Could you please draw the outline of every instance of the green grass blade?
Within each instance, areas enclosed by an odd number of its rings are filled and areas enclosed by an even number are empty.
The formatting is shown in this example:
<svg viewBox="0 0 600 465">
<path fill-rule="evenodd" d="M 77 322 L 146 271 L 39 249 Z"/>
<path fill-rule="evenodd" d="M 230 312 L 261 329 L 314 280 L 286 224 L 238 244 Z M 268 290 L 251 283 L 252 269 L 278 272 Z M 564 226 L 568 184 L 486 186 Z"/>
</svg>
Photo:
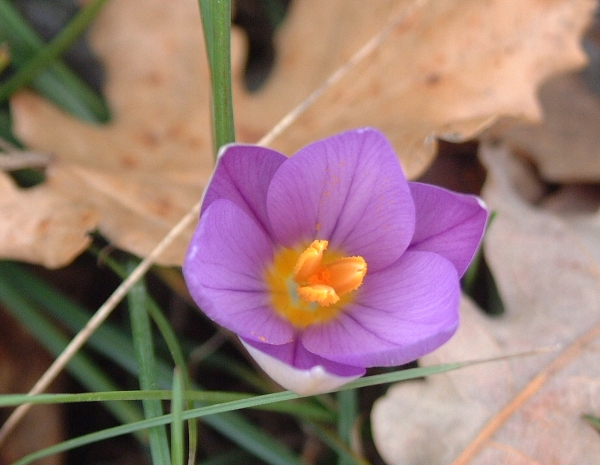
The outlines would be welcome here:
<svg viewBox="0 0 600 465">
<path fill-rule="evenodd" d="M 388 383 L 403 381 L 446 372 L 463 367 L 537 354 L 549 349 L 542 349 L 493 358 L 451 363 L 447 364 L 409 369 L 357 379 L 338 389 L 337 391 L 347 390 Z M 160 417 L 140 421 L 108 429 L 76 438 L 37 452 L 22 459 L 13 465 L 24 465 L 40 458 L 87 444 L 153 427 L 167 424 L 172 421 L 172 415 L 165 415 Z M 243 436 L 237 442 L 255 455 L 273 465 L 295 465 L 304 464 L 301 460 L 281 444 L 271 440 L 270 436 L 263 434 L 255 427 L 246 423 L 235 431 L 243 431 Z M 212 406 L 196 408 L 182 413 L 182 418 L 186 420 L 193 418 L 202 418 L 226 412 L 230 413 L 235 410 L 297 399 L 302 397 L 289 391 L 256 396 L 248 399 L 239 400 Z M 233 427 L 237 422 L 245 420 L 239 417 L 228 417 L 228 424 Z M 268 439 L 265 444 L 260 442 L 265 435 Z M 224 418 L 220 415 L 213 418 Z M 250 431 L 244 430 L 251 427 Z"/>
<path fill-rule="evenodd" d="M 137 431 L 166 425 L 172 421 L 172 415 L 165 415 L 160 417 L 144 420 L 107 429 L 75 438 L 28 455 L 12 465 L 25 465 L 47 456 L 52 455 L 86 445 L 115 437 L 133 433 Z M 238 423 L 235 431 L 244 433 L 234 440 L 249 451 L 266 462 L 273 465 L 307 465 L 280 443 L 270 441 L 263 442 L 264 435 L 254 425 L 247 431 L 245 430 L 248 426 L 241 417 L 230 417 L 230 425 Z M 212 416 L 213 412 L 204 410 L 211 407 L 205 407 L 184 412 L 182 416 L 186 420 L 194 417 L 203 416 L 202 411 Z"/>
<path fill-rule="evenodd" d="M 106 439 L 161 425 L 166 425 L 172 421 L 172 415 L 164 416 L 141 421 L 108 429 L 76 438 L 26 456 L 14 465 L 24 465 L 43 457 Z M 269 441 L 265 444 L 260 441 L 263 436 L 270 437 L 261 433 L 258 429 L 246 423 L 235 430 L 245 433 L 235 441 L 260 458 L 273 465 L 298 465 L 304 463 L 280 443 Z M 429 367 L 409 369 L 358 379 L 339 389 L 346 390 L 386 383 L 397 382 L 450 371 L 464 366 L 504 359 L 507 357 L 467 362 L 460 362 Z M 183 412 L 182 417 L 185 419 L 206 417 L 211 415 L 278 402 L 286 401 L 299 398 L 297 394 L 285 391 L 206 407 L 202 407 Z M 227 419 L 230 426 L 244 420 L 239 417 L 232 417 Z M 246 427 L 251 427 L 250 431 L 245 431 Z M 219 415 L 214 418 L 223 418 Z"/>
<path fill-rule="evenodd" d="M 337 392 L 338 407 L 338 419 L 337 432 L 340 440 L 349 448 L 352 438 L 352 433 L 354 425 L 359 413 L 358 398 L 358 392 L 354 389 Z M 356 461 L 346 455 L 340 455 L 338 461 L 338 465 L 355 465 Z"/>
<path fill-rule="evenodd" d="M 32 303 L 28 301 L 23 292 L 12 286 L 7 285 L 4 274 L 0 273 L 0 300 L 4 306 L 12 315 L 18 321 L 52 354 L 59 355 L 70 341 L 49 320 L 40 313 Z M 71 361 L 67 367 L 68 372 L 83 385 L 86 389 L 94 391 L 107 391 L 116 390 L 117 386 L 96 367 L 94 363 L 85 356 L 79 352 Z M 104 405 L 120 422 L 132 422 L 139 421 L 142 417 L 140 410 L 134 405 L 128 402 L 118 401 L 112 401 Z M 20 285 L 26 288 L 28 282 L 24 281 Z M 27 403 L 26 395 L 21 403 Z"/>
<path fill-rule="evenodd" d="M 31 86 L 48 99 L 81 119 L 91 122 L 103 122 L 109 120 L 109 111 L 103 99 L 66 66 L 61 61 L 55 61 L 31 81 Z M 5 42 L 9 44 L 12 63 L 17 69 L 21 69 L 44 47 L 44 43 L 37 34 L 27 23 L 8 0 L 0 0 L 0 42 Z M 0 103 L 7 98 L 3 97 Z"/>
<path fill-rule="evenodd" d="M 184 465 L 184 451 L 185 447 L 183 421 L 183 407 L 184 403 L 183 396 L 183 385 L 182 378 L 177 367 L 174 371 L 173 380 L 173 384 L 171 404 L 171 412 L 173 417 L 173 421 L 171 425 L 171 463 L 174 465 Z"/>
<path fill-rule="evenodd" d="M 169 400 L 172 396 L 172 392 L 168 390 L 131 390 L 125 391 L 112 390 L 108 391 L 70 394 L 39 394 L 35 395 L 21 394 L 8 394 L 0 395 L 0 407 L 7 407 L 14 406 L 24 403 L 44 404 L 57 403 L 100 402 L 119 400 L 141 401 L 145 399 L 162 400 Z M 183 396 L 185 400 L 202 404 L 222 404 L 230 402 L 257 398 L 260 395 L 245 393 L 215 391 L 193 390 L 191 391 L 184 391 Z M 249 405 L 248 408 L 256 408 L 281 413 L 288 413 L 308 420 L 323 421 L 331 421 L 331 413 L 315 409 L 311 413 L 302 415 L 299 409 L 310 408 L 312 404 L 297 404 L 299 408 L 287 409 L 276 404 L 282 401 L 277 399 L 276 403 L 260 403 L 255 406 Z M 281 405 L 290 405 L 288 401 Z"/>
<path fill-rule="evenodd" d="M 148 309 L 149 313 L 159 330 L 166 343 L 172 358 L 174 362 L 184 390 L 191 390 L 193 386 L 182 349 L 171 326 L 161 310 L 152 298 L 148 300 Z M 189 456 L 188 461 L 189 465 L 194 465 L 197 452 L 198 432 L 198 425 L 196 419 L 191 419 L 188 423 Z M 193 408 L 191 401 L 187 401 L 187 409 Z"/>
<path fill-rule="evenodd" d="M 182 349 L 172 328 L 165 316 L 154 300 L 150 298 L 148 301 L 148 311 L 159 330 L 166 343 L 180 377 L 184 390 L 190 390 L 193 386 Z M 189 464 L 192 465 L 195 461 L 197 449 L 198 427 L 196 419 L 191 419 L 188 424 L 189 435 Z M 189 410 L 194 406 L 189 401 L 187 407 Z"/>
<path fill-rule="evenodd" d="M 305 465 L 305 462 L 298 457 L 287 447 L 264 432 L 255 425 L 250 424 L 241 416 L 237 415 L 228 418 L 228 423 L 235 426 L 235 435 L 231 434 L 229 438 L 239 445 L 270 465 Z M 197 409 L 183 413 L 185 419 L 189 413 L 191 419 L 197 417 L 191 412 L 197 412 Z M 214 418 L 221 418 L 220 414 Z M 269 440 L 265 441 L 266 437 Z"/>
<path fill-rule="evenodd" d="M 22 266 L 14 262 L 0 261 L 0 275 L 10 288 L 17 289 L 23 288 L 26 282 L 28 300 L 43 309 L 73 333 L 76 333 L 83 328 L 90 318 L 90 314 L 86 310 L 28 271 Z M 137 377 L 138 369 L 132 344 L 129 337 L 125 335 L 106 321 L 90 338 L 88 345 L 107 358 L 116 362 L 128 372 Z M 164 367 L 165 373 L 171 374 L 170 368 Z M 169 382 L 161 387 L 166 388 L 170 386 Z"/>
<path fill-rule="evenodd" d="M 156 390 L 159 385 L 157 376 L 151 324 L 147 309 L 147 292 L 143 281 L 139 281 L 129 290 L 128 300 L 132 330 L 133 343 L 139 368 L 139 383 L 142 390 Z M 153 465 L 170 465 L 170 452 L 166 429 L 162 426 L 149 429 L 150 448 Z M 160 417 L 163 413 L 162 404 L 159 400 L 142 400 L 146 418 Z M 131 262 L 130 269 L 135 268 L 135 263 Z"/>
<path fill-rule="evenodd" d="M 16 91 L 28 84 L 34 79 L 46 68 L 54 61 L 60 57 L 85 30 L 97 15 L 107 0 L 96 0 L 83 6 L 76 16 L 72 19 L 66 27 L 61 30 L 51 42 L 41 47 L 34 57 L 29 60 L 12 76 L 3 84 L 0 87 L 0 102 L 5 100 Z"/>
<path fill-rule="evenodd" d="M 247 385 L 260 392 L 267 392 L 272 391 L 272 384 L 258 373 L 247 365 L 241 363 L 233 358 L 215 351 L 209 358 L 203 359 L 199 366 L 221 371 L 225 374 L 228 374 L 238 379 Z"/>
<path fill-rule="evenodd" d="M 339 455 L 338 463 L 342 463 L 350 465 L 372 465 L 369 461 L 364 458 L 356 456 L 347 444 L 341 437 L 330 430 L 328 428 L 322 427 L 313 423 L 309 423 L 308 426 L 316 435 L 316 436 L 326 444 Z"/>
<path fill-rule="evenodd" d="M 70 394 L 40 394 L 31 396 L 27 394 L 10 394 L 0 395 L 0 407 L 6 407 L 17 406 L 23 403 L 45 404 L 91 402 L 103 402 L 119 400 L 127 401 L 156 400 L 170 400 L 173 392 L 167 390 L 139 391 L 130 391 L 108 390 L 95 392 Z M 300 403 L 295 400 L 281 403 L 258 405 L 254 407 L 248 407 L 279 413 L 287 413 L 301 419 L 333 423 L 333 414 L 309 403 Z M 257 397 L 255 394 L 196 390 L 191 391 L 185 390 L 182 396 L 186 401 L 207 404 L 220 404 L 235 401 L 249 399 Z M 143 416 L 138 414 L 138 420 Z"/>
<path fill-rule="evenodd" d="M 67 326 L 75 333 L 89 320 L 89 314 L 82 308 L 67 299 L 50 286 L 26 271 L 22 266 L 12 262 L 0 262 L 0 276 L 9 280 L 13 287 L 19 287 L 26 281 L 29 296 Z M 231 412 L 220 415 L 204 418 L 203 422 L 242 447 L 254 454 L 268 463 L 272 463 L 268 459 L 273 454 L 277 455 L 282 444 L 236 413 Z M 138 372 L 131 341 L 111 327 L 110 323 L 105 322 L 90 339 L 88 344 L 136 377 Z M 304 415 L 308 418 L 319 417 L 331 420 L 331 413 L 310 405 L 304 408 L 302 404 L 293 403 L 286 405 L 282 404 L 266 407 L 277 412 L 289 412 L 295 415 Z M 157 361 L 157 369 L 161 386 L 166 388 L 171 386 L 172 367 L 163 362 Z M 275 463 L 283 463 L 293 454 L 287 449 Z M 196 384 L 191 388 L 198 389 Z M 271 452 L 262 454 L 267 450 Z"/>
<path fill-rule="evenodd" d="M 199 0 L 199 3 L 210 70 L 211 80 L 211 108 L 215 156 L 221 146 L 235 141 L 231 76 L 231 57 L 230 48 L 231 20 L 231 0 Z"/>
<path fill-rule="evenodd" d="M 167 345 L 169 351 L 179 373 L 185 390 L 191 390 L 193 385 L 182 348 L 169 322 L 155 301 L 148 295 L 147 302 L 147 310 L 154 321 L 162 336 Z M 197 453 L 198 433 L 197 419 L 191 419 L 188 425 L 189 447 L 189 464 L 193 465 Z M 125 279 L 127 272 L 117 261 L 105 256 L 105 262 L 121 279 Z M 188 401 L 187 409 L 191 409 L 194 406 Z"/>
</svg>

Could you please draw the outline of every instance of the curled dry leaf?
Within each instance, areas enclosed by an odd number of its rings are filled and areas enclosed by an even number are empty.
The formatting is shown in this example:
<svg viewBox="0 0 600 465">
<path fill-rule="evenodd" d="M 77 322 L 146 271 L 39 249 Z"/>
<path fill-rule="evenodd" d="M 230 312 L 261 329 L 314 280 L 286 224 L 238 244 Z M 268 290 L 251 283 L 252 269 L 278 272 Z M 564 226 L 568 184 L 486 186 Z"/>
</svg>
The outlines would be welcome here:
<svg viewBox="0 0 600 465">
<path fill-rule="evenodd" d="M 545 179 L 554 182 L 600 182 L 600 107 L 600 96 L 589 88 L 581 75 L 571 73 L 551 78 L 541 86 L 539 95 L 544 115 L 544 122 L 537 124 L 516 124 L 502 137 L 516 148 L 531 157 Z"/>
<path fill-rule="evenodd" d="M 495 318 L 486 317 L 466 298 L 462 305 L 462 322 L 457 334 L 448 344 L 423 360 L 428 364 L 489 357 L 560 344 L 556 351 L 471 367 L 420 381 L 395 385 L 375 406 L 372 418 L 375 438 L 379 451 L 389 464 L 503 464 L 562 463 L 595 464 L 600 456 L 600 440 L 597 434 L 581 417 L 582 412 L 600 412 L 600 313 L 600 213 L 596 202 L 594 213 L 560 214 L 532 205 L 531 200 L 539 201 L 543 186 L 525 162 L 517 159 L 505 148 L 485 147 L 482 152 L 489 176 L 484 191 L 486 202 L 497 214 L 484 240 L 485 253 L 506 307 L 505 315 Z"/>
<path fill-rule="evenodd" d="M 196 2 L 177 2 L 147 0 L 143 3 L 119 0 L 107 3 L 95 25 L 92 38 L 95 50 L 103 59 L 109 77 L 105 91 L 113 114 L 113 122 L 104 126 L 87 125 L 63 113 L 32 92 L 22 92 L 11 100 L 14 122 L 14 129 L 27 144 L 56 155 L 55 162 L 47 171 L 45 187 L 75 207 L 82 204 L 92 205 L 98 213 L 98 229 L 115 244 L 141 256 L 146 255 L 200 196 L 203 182 L 209 177 L 212 167 L 209 116 L 208 76 L 203 54 L 202 34 Z M 183 237 L 162 257 L 165 263 L 179 263 L 190 237 Z M 70 259 L 65 254 L 63 264 Z"/>
<path fill-rule="evenodd" d="M 73 259 L 87 248 L 90 242 L 87 233 L 93 229 L 98 221 L 98 211 L 88 202 L 74 202 L 45 185 L 25 190 L 19 189 L 8 175 L 0 172 L 0 257 L 38 263 L 50 268 L 58 267 Z"/>
<path fill-rule="evenodd" d="M 297 121 L 273 141 L 273 147 L 289 154 L 311 141 L 344 129 L 365 125 L 381 128 L 393 143 L 409 176 L 416 177 L 433 158 L 435 135 L 455 140 L 472 136 L 499 114 L 539 116 L 534 96 L 536 84 L 549 74 L 583 64 L 584 58 L 577 42 L 594 0 L 475 0 L 471 1 L 381 0 L 366 8 L 361 0 L 343 1 L 297 0 L 277 40 L 277 64 L 266 86 L 254 95 L 242 89 L 241 66 L 245 54 L 237 33 L 233 42 L 235 114 L 239 141 L 254 142 L 341 67 L 347 66 Z M 100 127 L 85 125 L 65 115 L 35 95 L 23 91 L 11 100 L 16 132 L 27 145 L 39 151 L 56 153 L 56 164 L 48 173 L 47 188 L 75 206 L 91 203 L 99 214 L 98 229 L 117 246 L 144 257 L 199 197 L 212 168 L 207 73 L 196 1 L 114 0 L 108 3 L 94 28 L 92 44 L 106 65 L 109 78 L 106 91 L 115 118 L 111 124 Z M 180 264 L 191 233 L 190 229 L 158 261 L 167 264 Z M 350 59 L 374 36 L 371 51 L 356 63 Z"/>
<path fill-rule="evenodd" d="M 400 1 L 390 13 L 375 50 L 325 92 L 272 146 L 289 153 L 312 140 L 353 126 L 372 125 L 382 130 L 391 140 L 409 177 L 413 178 L 421 174 L 431 161 L 435 150 L 435 136 L 455 142 L 471 138 L 501 114 L 539 119 L 539 109 L 535 94 L 538 84 L 549 75 L 581 65 L 585 62 L 579 43 L 582 30 L 589 21 L 595 2 L 587 0 L 567 1 L 526 1 L 518 0 L 472 1 L 451 0 L 447 1 Z M 281 32 L 282 60 L 299 55 L 307 42 L 294 35 L 294 23 L 290 22 Z M 308 19 L 310 10 L 319 12 L 318 2 L 299 2 L 299 14 Z M 275 89 L 266 88 L 263 98 L 275 104 L 281 96 L 269 94 Z M 279 69 L 282 78 L 279 85 L 295 81 L 293 75 L 283 74 L 291 70 Z M 360 4 L 353 13 L 356 23 L 362 21 L 364 4 Z M 260 118 L 250 122 L 263 128 L 252 132 L 262 133 L 269 128 Z M 324 56 L 307 69 L 313 69 L 328 58 Z M 252 102 L 257 115 L 260 102 Z M 354 28 L 349 25 L 347 34 L 354 34 Z M 322 29 L 327 29 L 326 17 Z"/>
</svg>

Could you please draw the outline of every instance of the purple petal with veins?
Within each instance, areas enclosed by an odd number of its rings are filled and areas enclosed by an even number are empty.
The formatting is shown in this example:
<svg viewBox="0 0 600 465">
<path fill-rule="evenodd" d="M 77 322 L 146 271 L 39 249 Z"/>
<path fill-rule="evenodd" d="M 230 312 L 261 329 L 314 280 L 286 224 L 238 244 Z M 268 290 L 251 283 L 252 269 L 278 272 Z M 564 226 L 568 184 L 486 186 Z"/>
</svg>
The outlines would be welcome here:
<svg viewBox="0 0 600 465">
<path fill-rule="evenodd" d="M 459 277 L 464 273 L 479 246 L 487 219 L 487 210 L 479 199 L 423 184 L 407 182 L 392 147 L 380 132 L 369 128 L 346 132 L 308 145 L 289 158 L 268 148 L 233 144 L 224 148 L 204 198 L 200 218 L 182 269 L 191 295 L 208 318 L 236 333 L 254 359 L 282 386 L 305 395 L 334 389 L 363 374 L 367 367 L 400 365 L 411 361 L 439 347 L 450 338 L 458 326 Z M 315 239 L 329 241 L 324 254 L 362 257 L 367 271 L 356 278 L 352 269 L 338 268 L 334 271 L 357 282 L 338 303 L 318 299 L 320 291 L 327 288 L 327 272 L 319 261 L 308 267 L 310 280 L 301 284 L 313 292 L 299 295 L 293 272 L 302 251 Z M 294 316 L 301 303 L 302 318 Z M 275 276 L 280 284 L 274 285 L 268 276 Z M 288 257 L 282 266 L 276 258 Z"/>
<path fill-rule="evenodd" d="M 331 247 L 341 249 L 350 255 L 363 256 L 373 271 L 382 268 L 396 260 L 408 246 L 413 235 L 415 220 L 414 202 L 400 165 L 389 143 L 379 132 L 369 129 L 356 131 L 350 131 L 309 145 L 299 151 L 281 166 L 272 179 L 267 196 L 268 213 L 277 239 L 283 246 L 290 247 L 302 242 L 310 242 L 315 239 L 328 239 Z"/>
</svg>

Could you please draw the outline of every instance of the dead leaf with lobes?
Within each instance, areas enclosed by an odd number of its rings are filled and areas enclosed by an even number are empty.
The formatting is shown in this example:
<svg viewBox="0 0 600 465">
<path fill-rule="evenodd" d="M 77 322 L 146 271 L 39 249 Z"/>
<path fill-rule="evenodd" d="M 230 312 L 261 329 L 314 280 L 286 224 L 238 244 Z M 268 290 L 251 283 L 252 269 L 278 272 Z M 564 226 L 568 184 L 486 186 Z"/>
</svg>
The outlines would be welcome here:
<svg viewBox="0 0 600 465">
<path fill-rule="evenodd" d="M 273 147 L 287 154 L 316 139 L 347 128 L 368 125 L 382 129 L 393 143 L 410 178 L 418 176 L 433 158 L 436 135 L 456 140 L 470 137 L 500 114 L 538 117 L 535 88 L 546 75 L 581 65 L 585 59 L 577 42 L 595 4 L 594 0 L 483 0 L 463 1 L 405 0 L 376 2 L 367 9 L 361 0 L 321 2 L 317 0 L 296 0 L 277 40 L 277 64 L 266 86 L 254 95 L 243 91 L 240 65 L 244 58 L 238 35 L 234 35 L 234 94 L 236 123 L 239 141 L 254 142 L 341 67 L 347 66 L 290 128 L 274 140 Z M 92 40 L 94 48 L 106 65 L 109 78 L 106 89 L 115 120 L 106 126 L 88 126 L 64 114 L 34 94 L 25 91 L 11 98 L 15 132 L 31 149 L 56 155 L 56 163 L 48 169 L 45 189 L 76 207 L 92 204 L 99 216 L 98 228 L 115 246 L 145 256 L 197 200 L 212 169 L 207 71 L 196 1 L 145 0 L 138 2 L 115 0 L 108 3 L 95 25 Z M 191 233 L 189 229 L 158 260 L 164 264 L 180 264 Z M 351 60 L 357 50 L 379 34 L 361 60 Z M 56 250 L 64 264 L 73 258 L 73 251 Z"/>
<path fill-rule="evenodd" d="M 72 199 L 67 198 L 44 185 L 21 191 L 9 176 L 0 171 L 0 256 L 4 258 L 39 263 L 49 268 L 59 267 L 65 264 L 65 257 L 74 258 L 86 249 L 90 242 L 87 232 L 93 230 L 98 221 L 98 213 L 91 203 L 83 202 L 74 203 Z"/>
<path fill-rule="evenodd" d="M 376 126 L 386 134 L 396 149 L 408 176 L 415 179 L 431 163 L 435 149 L 435 136 L 456 142 L 473 137 L 500 115 L 512 115 L 537 120 L 540 116 L 535 94 L 538 84 L 549 75 L 582 65 L 585 60 L 578 41 L 583 29 L 588 23 L 596 1 L 540 1 L 498 0 L 494 1 L 431 0 L 398 3 L 398 7 L 381 29 L 384 33 L 374 51 L 325 92 L 272 146 L 288 154 L 310 141 L 348 128 L 364 125 Z M 272 87 L 264 90 L 260 97 L 276 108 L 285 91 L 275 92 L 275 81 L 281 86 L 294 81 L 294 70 L 282 67 L 274 73 Z M 295 50 L 294 57 L 306 48 L 306 41 L 294 36 L 294 21 L 282 30 L 282 61 L 287 58 L 286 50 Z M 250 132 L 265 133 L 277 120 L 250 119 L 253 126 L 262 125 Z M 318 6 L 306 0 L 299 5 L 304 18 L 309 18 L 309 11 L 319 12 Z M 263 100 L 249 100 L 254 114 L 259 114 Z M 364 3 L 354 11 L 354 20 L 360 23 Z M 238 124 L 246 128 L 245 118 L 238 118 Z"/>
<path fill-rule="evenodd" d="M 483 358 L 560 344 L 557 351 L 471 367 L 420 381 L 395 385 L 375 405 L 372 415 L 374 437 L 381 454 L 389 464 L 473 465 L 512 464 L 596 464 L 600 455 L 600 439 L 596 431 L 581 418 L 582 414 L 600 412 L 600 251 L 600 215 L 598 198 L 589 208 L 594 213 L 557 213 L 537 206 L 544 193 L 544 188 L 527 163 L 514 157 L 507 149 L 487 147 L 481 152 L 489 172 L 483 195 L 490 208 L 498 213 L 484 240 L 486 257 L 497 283 L 506 308 L 505 314 L 495 318 L 486 317 L 464 298 L 461 308 L 462 321 L 457 334 L 448 344 L 423 359 L 424 364 L 446 363 L 451 361 Z"/>
<path fill-rule="evenodd" d="M 537 124 L 517 124 L 501 137 L 531 158 L 545 179 L 552 182 L 600 182 L 600 96 L 587 86 L 581 74 L 571 73 L 554 77 L 543 84 L 540 89 L 540 99 L 544 115 L 544 121 Z"/>
</svg>

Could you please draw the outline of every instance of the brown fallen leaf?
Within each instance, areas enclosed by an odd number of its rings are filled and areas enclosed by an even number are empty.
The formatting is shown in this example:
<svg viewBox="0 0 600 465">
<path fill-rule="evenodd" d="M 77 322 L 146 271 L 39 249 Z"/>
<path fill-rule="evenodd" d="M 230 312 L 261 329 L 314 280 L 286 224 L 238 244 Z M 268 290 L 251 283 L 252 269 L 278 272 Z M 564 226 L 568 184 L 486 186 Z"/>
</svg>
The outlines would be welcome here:
<svg viewBox="0 0 600 465">
<path fill-rule="evenodd" d="M 600 455 L 600 437 L 581 417 L 581 413 L 600 412 L 600 312 L 600 212 L 559 214 L 532 204 L 531 200 L 539 201 L 543 186 L 527 163 L 515 157 L 504 147 L 485 147 L 481 152 L 489 172 L 483 194 L 489 206 L 498 213 L 484 240 L 485 253 L 506 308 L 505 314 L 495 318 L 486 317 L 467 299 L 462 302 L 462 323 L 456 336 L 446 345 L 423 360 L 425 365 L 488 357 L 561 344 L 557 351 L 472 367 L 414 382 L 395 385 L 374 407 L 372 417 L 375 441 L 381 454 L 389 464 L 574 464 L 596 464 Z"/>
<path fill-rule="evenodd" d="M 517 124 L 504 134 L 503 138 L 516 148 L 529 156 L 538 167 L 543 177 L 552 182 L 598 182 L 600 178 L 600 108 L 600 97 L 587 86 L 581 74 L 570 73 L 551 78 L 541 86 L 539 94 L 545 120 L 538 124 Z"/>
<path fill-rule="evenodd" d="M 8 175 L 0 172 L 0 210 L 2 218 L 0 222 L 0 257 L 5 258 L 38 263 L 50 268 L 58 267 L 73 259 L 86 249 L 90 242 L 87 233 L 94 229 L 98 221 L 98 211 L 90 204 L 86 202 L 76 203 L 44 185 L 25 190 L 19 189 Z"/>
<path fill-rule="evenodd" d="M 239 141 L 254 141 L 271 129 L 276 122 L 326 81 L 335 70 L 347 66 L 337 79 L 324 85 L 324 92 L 291 127 L 274 140 L 273 146 L 288 155 L 309 142 L 343 129 L 365 125 L 376 126 L 383 130 L 394 144 L 410 177 L 417 177 L 433 158 L 436 135 L 456 140 L 470 137 L 500 114 L 539 116 L 534 94 L 537 83 L 549 74 L 581 65 L 585 60 L 577 41 L 595 3 L 591 0 L 475 0 L 471 1 L 385 0 L 366 7 L 360 0 L 321 2 L 314 0 L 297 0 L 279 37 L 277 66 L 264 89 L 252 95 L 242 89 L 241 68 L 244 52 L 235 33 L 233 54 L 235 114 Z M 144 0 L 140 2 L 110 1 L 95 25 L 91 42 L 106 65 L 109 80 L 105 91 L 114 113 L 113 123 L 100 127 L 86 125 L 69 117 L 32 93 L 22 92 L 11 99 L 16 134 L 31 148 L 56 155 L 56 164 L 48 170 L 45 188 L 76 206 L 93 204 L 99 215 L 98 230 L 117 246 L 144 257 L 196 201 L 212 169 L 207 75 L 197 5 L 195 1 Z M 159 258 L 162 264 L 180 264 L 191 233 L 190 229 Z M 372 38 L 371 51 L 355 64 L 351 57 Z M 72 254 L 62 254 L 65 264 Z"/>
<path fill-rule="evenodd" d="M 114 118 L 113 122 L 104 126 L 87 125 L 61 112 L 39 97 L 26 91 L 11 100 L 15 131 L 29 144 L 56 155 L 54 164 L 48 168 L 45 188 L 72 205 L 91 204 L 99 214 L 98 225 L 101 232 L 115 244 L 139 255 L 145 255 L 199 197 L 204 183 L 212 169 L 207 78 L 199 16 L 195 2 L 150 1 L 141 6 L 139 2 L 118 1 L 109 2 L 95 24 L 92 40 L 107 69 L 108 80 L 105 90 Z M 190 237 L 183 237 L 175 245 L 176 251 L 164 256 L 163 261 L 170 263 L 179 261 Z M 65 255 L 61 264 L 65 264 L 72 257 Z"/>
<path fill-rule="evenodd" d="M 5 310 L 0 307 L 0 327 L 2 327 L 2 336 L 0 340 L 0 394 L 26 393 L 42 374 L 51 361 L 49 357 L 31 336 L 23 331 L 15 321 Z M 61 407 L 55 404 L 35 406 L 11 434 L 8 441 L 0 450 L 0 465 L 9 465 L 28 454 L 63 441 L 65 437 Z M 35 461 L 36 465 L 61 465 L 64 461 L 63 454 L 58 454 Z M 10 409 L 0 409 L 0 424 L 5 419 Z"/>
<path fill-rule="evenodd" d="M 471 138 L 501 115 L 511 115 L 536 119 L 540 116 L 535 94 L 538 84 L 548 76 L 563 70 L 581 66 L 585 60 L 579 45 L 579 37 L 589 20 L 595 1 L 524 1 L 518 0 L 472 1 L 451 0 L 443 1 L 422 1 L 400 2 L 387 21 L 385 32 L 375 50 L 328 90 L 273 144 L 274 148 L 290 153 L 310 141 L 354 126 L 373 125 L 384 131 L 397 150 L 408 176 L 414 178 L 421 174 L 433 159 L 436 136 L 455 142 Z M 282 60 L 287 57 L 287 50 L 296 51 L 296 57 L 304 47 L 306 39 L 299 41 L 291 21 L 281 33 Z M 305 21 L 319 11 L 318 1 L 306 1 L 298 3 Z M 279 87 L 295 80 L 289 69 L 280 69 Z M 281 96 L 268 87 L 260 96 L 275 105 Z M 264 133 L 275 121 L 250 120 L 254 127 L 259 124 L 264 129 L 249 132 Z M 359 4 L 354 13 L 354 21 L 361 21 L 365 4 Z M 262 101 L 251 100 L 253 114 L 259 114 Z M 316 63 L 321 63 L 328 58 L 323 57 Z M 247 122 L 238 120 L 244 128 Z"/>
</svg>

